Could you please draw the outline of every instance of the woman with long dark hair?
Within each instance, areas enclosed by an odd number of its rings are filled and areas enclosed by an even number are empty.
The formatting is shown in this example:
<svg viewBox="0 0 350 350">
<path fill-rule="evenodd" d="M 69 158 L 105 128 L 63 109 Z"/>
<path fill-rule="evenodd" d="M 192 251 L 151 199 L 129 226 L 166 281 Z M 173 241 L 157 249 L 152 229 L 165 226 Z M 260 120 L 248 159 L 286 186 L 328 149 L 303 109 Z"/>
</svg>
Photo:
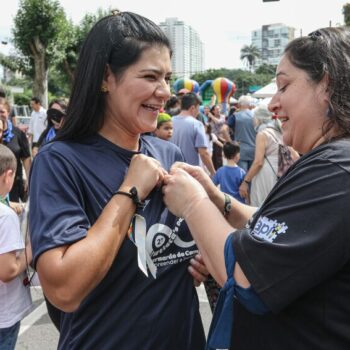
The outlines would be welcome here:
<svg viewBox="0 0 350 350">
<path fill-rule="evenodd" d="M 203 267 L 195 258 L 197 249 L 184 221 L 171 214 L 164 205 L 160 185 L 166 172 L 175 161 L 183 160 L 180 150 L 172 143 L 144 134 L 156 128 L 158 114 L 170 96 L 171 52 L 169 41 L 161 29 L 148 19 L 129 12 L 116 12 L 99 21 L 90 31 L 81 51 L 65 121 L 55 140 L 44 146 L 35 158 L 30 184 L 30 227 L 34 262 L 45 294 L 51 303 L 61 310 L 59 349 L 177 349 L 200 349 L 204 347 L 205 339 L 199 312 L 199 304 L 192 277 L 188 272 L 189 258 L 201 272 Z M 203 277 L 190 267 L 195 277 Z"/>
</svg>

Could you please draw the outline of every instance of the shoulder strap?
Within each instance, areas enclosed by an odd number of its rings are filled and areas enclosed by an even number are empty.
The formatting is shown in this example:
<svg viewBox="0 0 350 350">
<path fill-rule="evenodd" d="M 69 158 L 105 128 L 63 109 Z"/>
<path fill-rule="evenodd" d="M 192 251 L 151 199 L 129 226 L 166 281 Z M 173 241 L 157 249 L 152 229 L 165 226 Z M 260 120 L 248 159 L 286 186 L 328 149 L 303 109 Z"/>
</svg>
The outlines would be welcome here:
<svg viewBox="0 0 350 350">
<path fill-rule="evenodd" d="M 271 127 L 267 127 L 262 131 L 266 130 L 271 137 L 272 135 L 272 137 L 277 144 L 281 144 L 280 141 L 279 141 L 274 133 L 269 131 L 268 129 L 274 129 Z"/>
<path fill-rule="evenodd" d="M 266 155 L 264 155 L 264 157 L 270 166 L 273 171 L 273 172 L 277 178 L 278 180 L 278 176 L 276 172 L 271 163 Z"/>
</svg>

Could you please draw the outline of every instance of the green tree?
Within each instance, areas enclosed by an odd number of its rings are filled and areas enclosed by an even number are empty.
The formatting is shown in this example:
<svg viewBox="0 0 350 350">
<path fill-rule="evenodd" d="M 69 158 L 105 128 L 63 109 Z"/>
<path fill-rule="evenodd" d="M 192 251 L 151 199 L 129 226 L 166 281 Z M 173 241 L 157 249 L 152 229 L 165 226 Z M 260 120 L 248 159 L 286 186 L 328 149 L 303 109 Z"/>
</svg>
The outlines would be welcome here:
<svg viewBox="0 0 350 350">
<path fill-rule="evenodd" d="M 69 42 L 71 26 L 67 19 L 63 9 L 56 0 L 20 0 L 19 9 L 14 19 L 14 28 L 13 30 L 15 46 L 22 56 L 23 60 L 33 67 L 32 71 L 29 70 L 33 79 L 33 94 L 38 97 L 43 101 L 44 106 L 47 106 L 48 90 L 48 74 L 49 66 L 63 60 L 66 48 Z"/>
<path fill-rule="evenodd" d="M 350 26 L 350 3 L 346 3 L 348 4 L 344 4 L 343 8 L 344 22 L 346 26 Z"/>
<path fill-rule="evenodd" d="M 249 68 L 252 72 L 254 64 L 256 60 L 256 59 L 261 57 L 260 50 L 253 44 L 249 45 L 246 45 L 242 47 L 241 52 L 240 59 L 247 62 Z"/>
<path fill-rule="evenodd" d="M 104 17 L 111 13 L 110 9 L 106 10 L 99 8 L 96 14 L 87 13 L 83 18 L 80 23 L 76 26 L 71 22 L 69 22 L 69 33 L 67 39 L 68 44 L 65 48 L 65 51 L 61 61 L 59 61 L 57 67 L 58 71 L 66 76 L 67 82 L 71 85 L 74 79 L 74 75 L 78 59 L 80 49 L 88 33 L 95 23 Z"/>
<path fill-rule="evenodd" d="M 274 65 L 264 63 L 258 67 L 255 71 L 256 74 L 263 74 L 274 75 L 276 71 L 276 66 Z"/>
</svg>

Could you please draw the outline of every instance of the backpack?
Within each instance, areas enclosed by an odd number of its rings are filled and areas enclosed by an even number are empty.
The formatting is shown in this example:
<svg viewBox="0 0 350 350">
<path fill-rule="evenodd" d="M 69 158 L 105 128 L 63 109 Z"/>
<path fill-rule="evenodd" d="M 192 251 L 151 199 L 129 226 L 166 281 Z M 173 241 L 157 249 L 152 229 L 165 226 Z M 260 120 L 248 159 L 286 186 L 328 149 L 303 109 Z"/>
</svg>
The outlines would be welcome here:
<svg viewBox="0 0 350 350">
<path fill-rule="evenodd" d="M 278 179 L 284 175 L 289 168 L 294 162 L 292 158 L 291 152 L 288 146 L 281 143 L 279 141 L 274 134 L 269 132 L 269 136 L 270 134 L 278 145 L 278 165 L 277 174 L 276 172 L 272 166 L 270 162 L 266 156 L 265 157 L 273 171 Z"/>
<path fill-rule="evenodd" d="M 291 155 L 291 151 L 290 151 L 289 147 L 283 144 L 279 143 L 278 146 L 278 166 L 277 175 L 276 173 L 278 180 L 285 173 L 294 162 Z"/>
</svg>

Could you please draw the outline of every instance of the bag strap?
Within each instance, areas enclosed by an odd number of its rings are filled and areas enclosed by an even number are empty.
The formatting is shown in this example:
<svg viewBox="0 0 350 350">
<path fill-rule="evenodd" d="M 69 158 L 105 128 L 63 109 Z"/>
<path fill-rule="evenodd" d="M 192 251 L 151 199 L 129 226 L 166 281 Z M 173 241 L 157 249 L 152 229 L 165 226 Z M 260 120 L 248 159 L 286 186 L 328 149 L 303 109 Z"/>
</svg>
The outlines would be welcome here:
<svg viewBox="0 0 350 350">
<path fill-rule="evenodd" d="M 271 129 L 275 130 L 274 128 L 270 127 L 266 127 L 265 129 L 268 133 L 274 140 L 279 146 L 281 143 L 277 138 L 275 134 L 273 132 L 269 132 L 268 128 L 269 129 Z"/>
<path fill-rule="evenodd" d="M 273 172 L 275 175 L 278 180 L 279 178 L 276 172 L 271 163 L 266 155 L 264 155 L 264 157 L 267 161 L 273 171 Z"/>
</svg>

